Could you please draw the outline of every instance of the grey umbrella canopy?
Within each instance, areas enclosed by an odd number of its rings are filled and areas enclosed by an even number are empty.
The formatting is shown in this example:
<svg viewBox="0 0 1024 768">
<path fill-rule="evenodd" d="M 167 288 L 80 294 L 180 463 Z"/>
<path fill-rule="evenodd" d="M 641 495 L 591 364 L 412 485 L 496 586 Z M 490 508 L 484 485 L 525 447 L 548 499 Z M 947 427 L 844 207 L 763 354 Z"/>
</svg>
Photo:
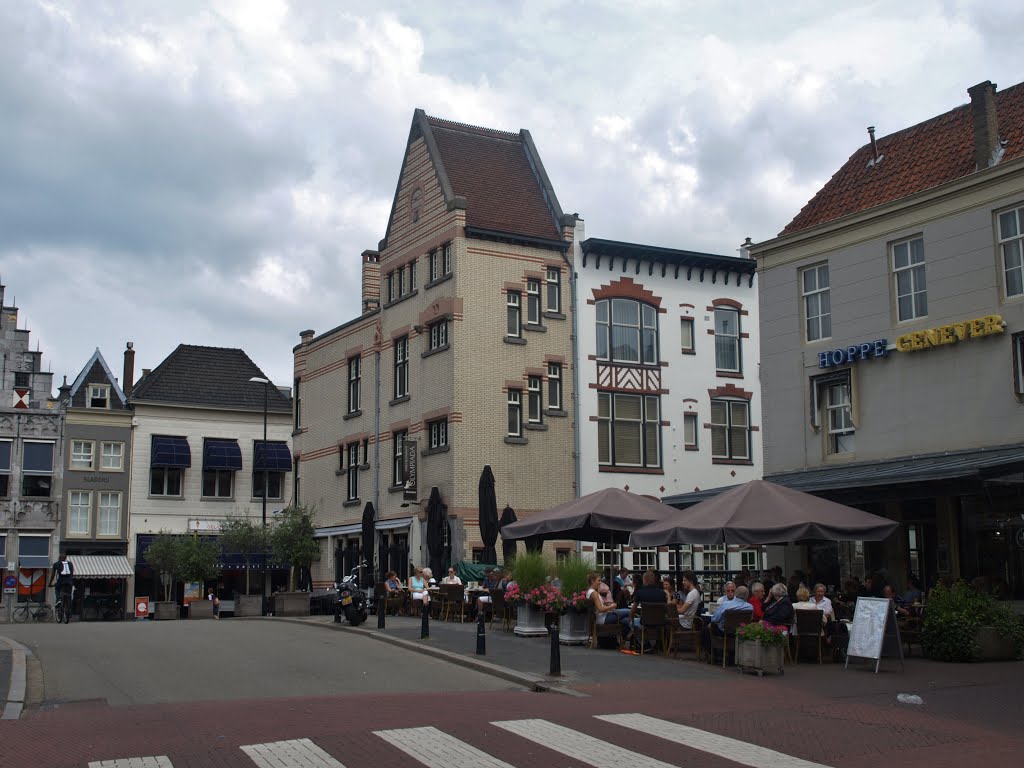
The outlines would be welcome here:
<svg viewBox="0 0 1024 768">
<path fill-rule="evenodd" d="M 431 491 L 427 506 L 427 520 L 426 541 L 429 559 L 429 566 L 435 578 L 439 580 L 444 569 L 444 546 L 446 515 L 446 508 L 442 501 L 437 486 L 431 488 Z"/>
<path fill-rule="evenodd" d="M 503 511 L 498 525 L 502 535 L 503 563 L 507 566 L 514 560 L 517 552 L 517 541 L 505 537 L 504 532 L 505 527 L 513 523 L 517 522 L 517 517 L 511 506 L 506 506 Z"/>
<path fill-rule="evenodd" d="M 502 528 L 503 539 L 531 539 L 538 541 L 557 539 L 572 539 L 605 543 L 624 543 L 629 533 L 648 524 L 661 520 L 678 511 L 654 499 L 610 487 L 567 502 Z"/>
<path fill-rule="evenodd" d="M 729 490 L 684 510 L 675 510 L 671 516 L 633 531 L 628 540 L 631 546 L 658 546 L 678 544 L 726 544 L 753 545 L 809 539 L 844 540 L 880 540 L 889 536 L 898 526 L 897 522 L 825 499 L 762 480 L 754 480 Z"/>
<path fill-rule="evenodd" d="M 360 567 L 360 584 L 365 588 L 369 587 L 373 580 L 373 564 L 375 529 L 375 511 L 372 502 L 368 501 L 364 507 L 361 525 L 361 536 L 360 563 L 366 563 L 365 567 Z"/>
<path fill-rule="evenodd" d="M 481 557 L 481 562 L 489 564 L 497 563 L 495 545 L 499 531 L 499 523 L 496 506 L 495 485 L 495 479 L 490 466 L 485 465 L 480 478 L 478 487 L 479 519 L 479 527 L 484 548 Z"/>
</svg>

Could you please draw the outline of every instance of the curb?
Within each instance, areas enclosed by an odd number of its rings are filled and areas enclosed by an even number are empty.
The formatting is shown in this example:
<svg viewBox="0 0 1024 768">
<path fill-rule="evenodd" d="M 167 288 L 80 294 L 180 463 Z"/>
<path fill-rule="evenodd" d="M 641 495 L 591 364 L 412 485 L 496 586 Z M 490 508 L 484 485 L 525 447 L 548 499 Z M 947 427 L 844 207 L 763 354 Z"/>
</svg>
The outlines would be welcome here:
<svg viewBox="0 0 1024 768">
<path fill-rule="evenodd" d="M 22 713 L 26 694 L 26 658 L 33 654 L 28 648 L 8 638 L 0 636 L 0 642 L 8 646 L 12 653 L 10 683 L 9 688 L 3 701 L 4 706 L 1 720 L 19 720 Z"/>
<path fill-rule="evenodd" d="M 365 628 L 352 627 L 346 624 L 340 624 L 308 621 L 301 618 L 271 617 L 273 620 L 351 633 L 435 658 L 516 684 L 535 692 L 552 692 L 574 697 L 587 697 L 587 694 L 561 686 L 566 681 L 556 680 L 549 677 L 528 675 L 513 669 L 424 644 L 387 635 Z"/>
</svg>

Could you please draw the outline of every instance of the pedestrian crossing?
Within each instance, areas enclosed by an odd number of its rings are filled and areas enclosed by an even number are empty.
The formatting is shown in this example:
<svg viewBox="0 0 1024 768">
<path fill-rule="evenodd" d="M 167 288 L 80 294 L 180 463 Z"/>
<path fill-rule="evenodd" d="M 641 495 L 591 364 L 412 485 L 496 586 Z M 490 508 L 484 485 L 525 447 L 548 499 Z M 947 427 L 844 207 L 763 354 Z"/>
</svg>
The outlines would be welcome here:
<svg viewBox="0 0 1024 768">
<path fill-rule="evenodd" d="M 693 750 L 720 757 L 750 768 L 830 768 L 825 765 L 703 730 L 638 713 L 594 715 L 602 723 L 672 743 L 679 751 L 679 763 L 672 763 L 617 745 L 614 727 L 601 738 L 544 719 L 496 720 L 489 724 L 524 741 L 521 750 L 504 750 L 507 762 L 438 728 L 429 726 L 373 731 L 374 736 L 426 768 L 520 768 L 516 755 L 531 754 L 529 744 L 537 745 L 596 768 L 616 768 L 625 765 L 635 768 L 677 768 L 694 764 Z M 367 760 L 365 749 L 360 750 L 360 758 L 345 763 L 308 738 L 239 746 L 239 766 L 262 768 L 369 768 L 377 763 L 376 759 Z M 125 758 L 90 762 L 88 768 L 174 768 L 171 758 L 163 756 Z M 530 765 L 539 765 L 535 749 L 529 759 Z"/>
</svg>

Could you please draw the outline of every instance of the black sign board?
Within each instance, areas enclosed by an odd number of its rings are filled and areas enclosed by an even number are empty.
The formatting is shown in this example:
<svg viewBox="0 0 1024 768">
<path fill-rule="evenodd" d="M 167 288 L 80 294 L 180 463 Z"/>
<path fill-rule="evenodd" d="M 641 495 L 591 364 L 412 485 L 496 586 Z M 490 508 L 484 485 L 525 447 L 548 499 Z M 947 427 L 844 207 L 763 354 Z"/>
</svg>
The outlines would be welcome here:
<svg viewBox="0 0 1024 768">
<path fill-rule="evenodd" d="M 413 440 L 405 440 L 403 447 L 404 479 L 403 501 L 416 501 L 418 497 L 417 488 L 417 443 Z"/>
</svg>

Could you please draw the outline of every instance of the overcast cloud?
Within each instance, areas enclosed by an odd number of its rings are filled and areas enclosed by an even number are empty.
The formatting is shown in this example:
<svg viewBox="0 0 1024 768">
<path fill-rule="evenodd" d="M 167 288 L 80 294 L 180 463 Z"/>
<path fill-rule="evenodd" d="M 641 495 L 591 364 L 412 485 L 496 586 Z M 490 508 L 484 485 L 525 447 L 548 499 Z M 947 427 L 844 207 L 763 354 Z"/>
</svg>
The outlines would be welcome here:
<svg viewBox="0 0 1024 768">
<path fill-rule="evenodd" d="M 134 340 L 138 367 L 155 367 L 179 342 L 243 348 L 279 384 L 291 383 L 291 350 L 303 328 L 321 332 L 354 317 L 360 306 L 360 253 L 383 237 L 413 111 L 505 130 L 530 129 L 564 210 L 584 216 L 588 235 L 733 255 L 746 235 L 760 241 L 775 236 L 866 137 L 867 124 L 885 135 L 967 102 L 966 88 L 987 78 L 1005 88 L 1024 79 L 1019 37 L 1024 24 L 1024 5 L 1014 1 L 880 2 L 530 1 L 366 2 L 83 2 L 8 0 L 0 4 L 0 275 L 56 380 L 74 377 L 98 345 L 117 374 L 125 341 Z"/>
</svg>

